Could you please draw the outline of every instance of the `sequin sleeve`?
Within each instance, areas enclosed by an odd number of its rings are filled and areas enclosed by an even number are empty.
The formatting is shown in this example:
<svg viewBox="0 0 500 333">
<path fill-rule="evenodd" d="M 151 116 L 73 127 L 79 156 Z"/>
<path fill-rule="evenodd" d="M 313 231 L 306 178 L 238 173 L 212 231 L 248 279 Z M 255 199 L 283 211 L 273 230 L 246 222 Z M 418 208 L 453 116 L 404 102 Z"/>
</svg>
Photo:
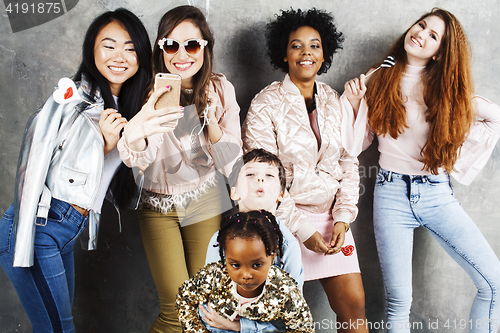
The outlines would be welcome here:
<svg viewBox="0 0 500 333">
<path fill-rule="evenodd" d="M 291 293 L 290 297 L 288 301 L 285 305 L 285 309 L 283 313 L 283 322 L 287 330 L 285 331 L 291 333 L 300 332 L 315 333 L 313 319 L 308 306 L 300 293 Z"/>
<path fill-rule="evenodd" d="M 281 318 L 286 328 L 286 332 L 294 333 L 297 332 L 307 332 L 309 333 L 314 332 L 314 324 L 311 312 L 304 298 L 296 286 L 290 288 L 286 288 L 286 293 L 288 298 L 283 307 L 283 310 L 281 314 Z"/>
<path fill-rule="evenodd" d="M 195 276 L 184 282 L 184 284 L 179 288 L 179 292 L 176 298 L 176 303 L 178 318 L 182 326 L 184 332 L 209 332 L 203 323 L 198 313 L 198 308 L 199 304 L 206 303 L 210 292 L 216 288 L 217 281 L 220 282 L 221 274 L 217 266 L 217 263 L 211 263 L 198 271 Z"/>
</svg>

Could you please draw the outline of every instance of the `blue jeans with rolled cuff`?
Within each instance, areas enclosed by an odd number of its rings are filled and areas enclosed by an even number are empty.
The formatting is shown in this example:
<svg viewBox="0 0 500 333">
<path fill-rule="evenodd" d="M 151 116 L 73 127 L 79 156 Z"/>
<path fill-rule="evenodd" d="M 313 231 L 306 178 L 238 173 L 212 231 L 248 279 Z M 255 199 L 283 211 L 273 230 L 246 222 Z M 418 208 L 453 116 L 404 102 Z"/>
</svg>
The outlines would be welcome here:
<svg viewBox="0 0 500 333">
<path fill-rule="evenodd" d="M 35 231 L 34 265 L 30 267 L 13 267 L 14 237 L 13 229 L 14 205 L 9 207 L 0 221 L 0 264 L 13 285 L 26 312 L 31 322 L 34 333 L 57 332 L 67 333 L 75 331 L 71 309 L 74 297 L 74 289 L 75 281 L 73 247 L 77 238 L 87 224 L 89 217 L 84 217 L 68 203 L 52 198 L 51 205 L 47 220 L 38 219 Z"/>
<path fill-rule="evenodd" d="M 373 212 L 375 238 L 384 282 L 386 299 L 387 332 L 411 332 L 408 327 L 410 310 L 412 299 L 412 257 L 414 229 L 418 227 L 426 228 L 451 257 L 469 274 L 477 289 L 477 293 L 470 312 L 470 332 L 496 332 L 499 324 L 500 314 L 499 296 L 500 278 L 500 261 L 480 231 L 453 195 L 453 191 L 448 173 L 424 176 L 418 175 L 405 175 L 380 169 L 375 183 Z"/>
</svg>

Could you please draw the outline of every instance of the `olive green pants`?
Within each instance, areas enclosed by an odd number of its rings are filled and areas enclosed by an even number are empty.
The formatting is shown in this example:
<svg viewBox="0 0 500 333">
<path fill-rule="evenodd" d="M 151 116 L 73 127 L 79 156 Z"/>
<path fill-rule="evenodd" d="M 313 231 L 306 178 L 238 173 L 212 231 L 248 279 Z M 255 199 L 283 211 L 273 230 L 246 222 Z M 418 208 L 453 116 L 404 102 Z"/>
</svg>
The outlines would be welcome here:
<svg viewBox="0 0 500 333">
<path fill-rule="evenodd" d="M 220 181 L 218 185 L 214 186 L 197 201 L 191 201 L 184 207 L 179 207 L 166 215 L 146 208 L 138 210 L 142 239 L 150 269 L 159 296 L 160 308 L 160 313 L 149 332 L 160 333 L 181 332 L 181 327 L 177 317 L 175 301 L 178 290 L 184 281 L 193 276 L 200 268 L 204 267 L 207 247 L 210 239 L 220 226 L 220 215 L 227 203 L 228 197 L 224 182 Z"/>
</svg>

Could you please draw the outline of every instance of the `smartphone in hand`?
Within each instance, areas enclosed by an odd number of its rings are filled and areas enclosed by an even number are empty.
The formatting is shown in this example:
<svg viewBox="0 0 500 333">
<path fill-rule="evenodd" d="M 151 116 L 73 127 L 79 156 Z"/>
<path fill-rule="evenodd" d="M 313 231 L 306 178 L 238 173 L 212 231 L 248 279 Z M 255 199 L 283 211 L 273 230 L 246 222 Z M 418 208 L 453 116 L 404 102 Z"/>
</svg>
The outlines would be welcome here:
<svg viewBox="0 0 500 333">
<path fill-rule="evenodd" d="M 181 76 L 177 74 L 163 73 L 159 73 L 155 75 L 154 91 L 162 87 L 170 86 L 170 90 L 163 94 L 157 101 L 155 105 L 155 109 L 159 109 L 164 107 L 175 106 L 179 106 L 180 104 L 181 80 Z M 161 124 L 164 125 L 177 125 L 177 120 L 169 123 Z"/>
</svg>

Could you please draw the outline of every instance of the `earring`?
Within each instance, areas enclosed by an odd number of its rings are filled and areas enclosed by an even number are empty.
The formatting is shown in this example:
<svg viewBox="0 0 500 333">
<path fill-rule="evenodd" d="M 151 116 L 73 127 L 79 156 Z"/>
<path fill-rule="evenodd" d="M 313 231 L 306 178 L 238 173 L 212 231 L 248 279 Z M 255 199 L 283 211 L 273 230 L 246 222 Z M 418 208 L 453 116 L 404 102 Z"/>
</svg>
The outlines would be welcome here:
<svg viewBox="0 0 500 333">
<path fill-rule="evenodd" d="M 438 57 L 437 59 L 437 56 L 433 56 L 432 59 L 432 60 L 437 61 Z"/>
</svg>

